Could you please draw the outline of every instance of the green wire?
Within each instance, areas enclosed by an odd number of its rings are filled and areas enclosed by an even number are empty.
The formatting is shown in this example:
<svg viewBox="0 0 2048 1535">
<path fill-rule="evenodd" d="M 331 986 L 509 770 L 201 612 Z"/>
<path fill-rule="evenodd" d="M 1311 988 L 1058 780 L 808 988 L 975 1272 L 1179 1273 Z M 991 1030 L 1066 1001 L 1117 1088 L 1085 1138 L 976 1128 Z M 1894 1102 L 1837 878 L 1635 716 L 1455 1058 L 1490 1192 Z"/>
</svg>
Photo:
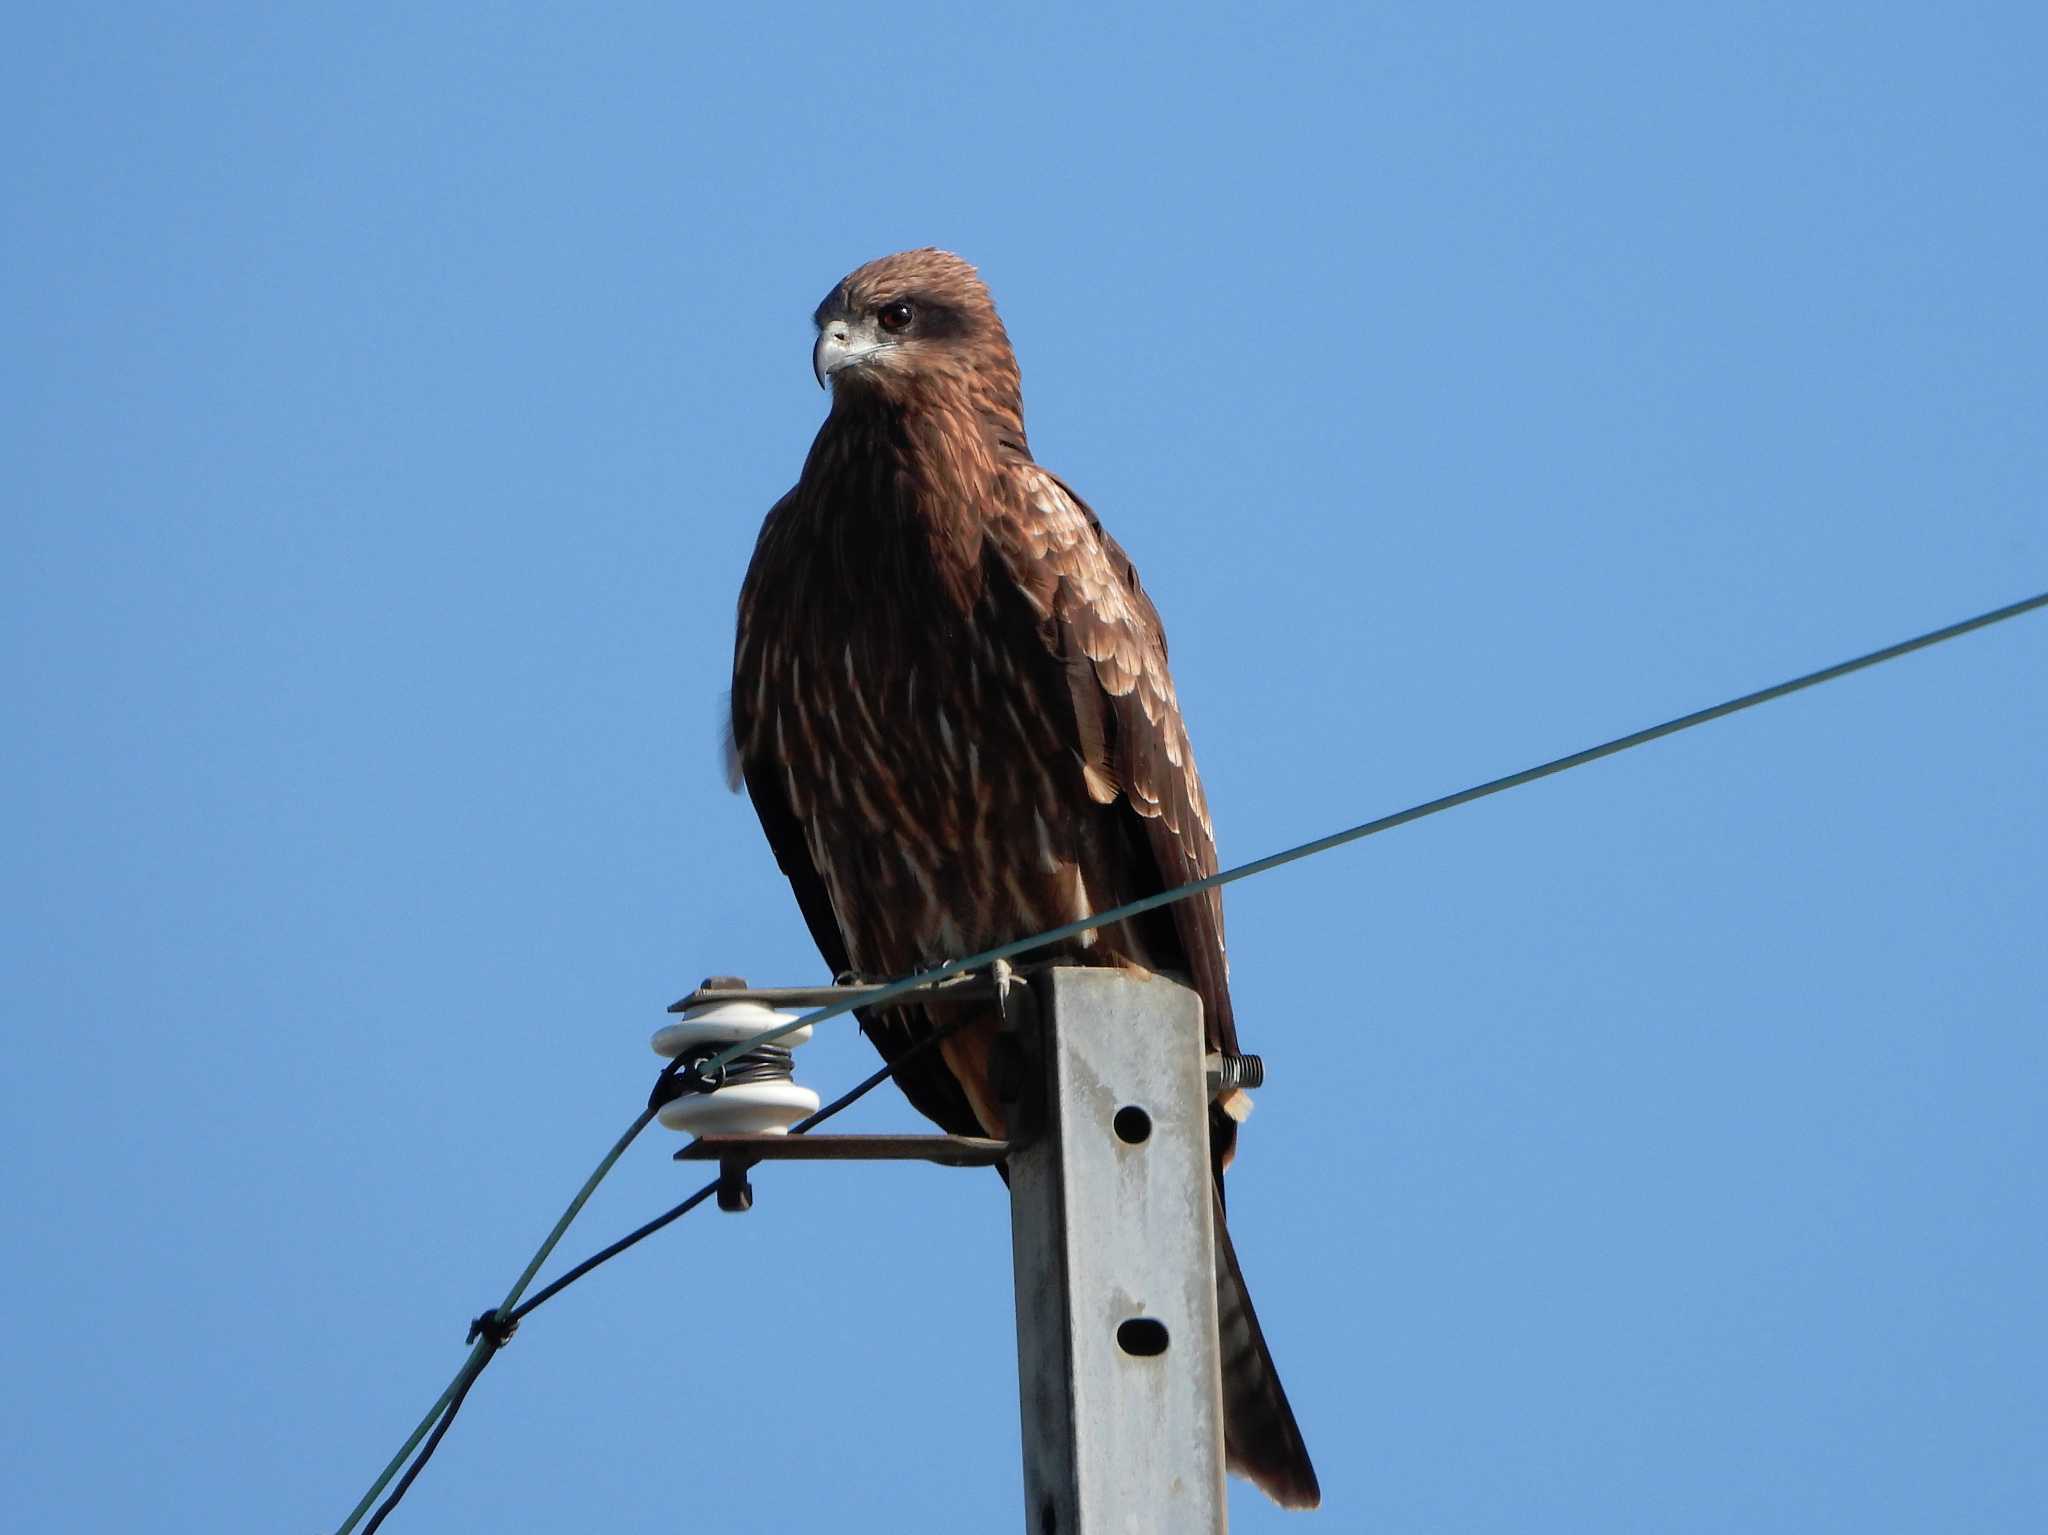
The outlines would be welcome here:
<svg viewBox="0 0 2048 1535">
<path fill-rule="evenodd" d="M 490 1340 L 480 1338 L 456 1375 L 337 1531 L 337 1535 L 349 1535 L 430 1430 L 446 1406 L 466 1384 L 480 1374 L 493 1348 Z"/>
<path fill-rule="evenodd" d="M 591 1173 L 495 1311 L 500 1318 L 509 1314 L 603 1179 L 646 1126 L 654 1119 L 656 1110 L 651 1107 L 642 1111 Z M 340 1527 L 335 1535 L 349 1535 L 427 1434 L 448 1403 L 462 1393 L 480 1373 L 497 1346 L 491 1338 L 479 1338 L 458 1373 Z"/>
<path fill-rule="evenodd" d="M 599 1184 L 637 1137 L 655 1117 L 657 1110 L 651 1106 L 642 1111 L 592 1172 L 509 1291 L 497 1311 L 500 1316 L 508 1314 L 516 1305 L 530 1283 Z"/>
<path fill-rule="evenodd" d="M 704 1076 L 750 1050 L 853 1009 L 873 1007 L 987 965 L 1048 946 L 1181 900 L 1662 738 L 2047 606 L 2048 591 L 1802 676 L 1533 767 L 1373 820 L 1063 925 L 1034 936 L 1008 942 L 830 1005 L 741 1041 L 698 1064 L 698 1073 Z"/>
<path fill-rule="evenodd" d="M 706 1075 L 753 1049 L 855 1009 L 881 1005 L 975 969 L 1059 943 L 1067 939 L 1436 814 L 1639 746 L 2047 606 L 2048 591 L 1802 676 L 1524 770 L 1384 816 L 1026 938 L 1005 943 L 829 1005 L 734 1044 L 697 1064 L 698 1075 Z M 643 1111 L 591 1174 L 512 1287 L 496 1315 L 509 1314 L 598 1185 L 654 1116 L 653 1108 Z M 480 1373 L 495 1347 L 489 1338 L 479 1340 L 457 1374 L 335 1535 L 348 1535 L 428 1432 L 444 1408 Z"/>
</svg>

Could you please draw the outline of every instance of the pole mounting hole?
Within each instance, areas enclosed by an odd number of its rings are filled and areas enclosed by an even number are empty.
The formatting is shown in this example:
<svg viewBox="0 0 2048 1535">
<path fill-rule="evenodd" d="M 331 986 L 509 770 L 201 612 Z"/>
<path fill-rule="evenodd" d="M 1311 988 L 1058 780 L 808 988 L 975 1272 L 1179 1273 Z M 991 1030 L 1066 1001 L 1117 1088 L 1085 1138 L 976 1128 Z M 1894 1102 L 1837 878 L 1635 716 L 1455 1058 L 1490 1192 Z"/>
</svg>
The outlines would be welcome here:
<svg viewBox="0 0 2048 1535">
<path fill-rule="evenodd" d="M 1156 1319 L 1140 1317 L 1127 1320 L 1119 1325 L 1116 1336 L 1119 1347 L 1125 1354 L 1137 1357 L 1157 1357 L 1167 1350 L 1169 1339 L 1167 1327 Z"/>
<path fill-rule="evenodd" d="M 1117 1110 L 1112 1122 L 1113 1129 L 1118 1138 L 1127 1144 L 1136 1145 L 1145 1142 L 1152 1132 L 1152 1117 L 1143 1109 L 1134 1105 L 1127 1105 Z"/>
</svg>

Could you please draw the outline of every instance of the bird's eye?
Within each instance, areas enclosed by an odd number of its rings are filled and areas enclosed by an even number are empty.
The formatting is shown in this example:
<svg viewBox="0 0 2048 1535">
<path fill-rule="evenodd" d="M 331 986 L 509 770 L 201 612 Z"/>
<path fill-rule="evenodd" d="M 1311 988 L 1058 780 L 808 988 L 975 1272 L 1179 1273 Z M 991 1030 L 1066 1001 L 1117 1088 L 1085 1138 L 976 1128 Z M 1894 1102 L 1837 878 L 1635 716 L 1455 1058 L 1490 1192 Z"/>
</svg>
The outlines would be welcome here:
<svg viewBox="0 0 2048 1535">
<path fill-rule="evenodd" d="M 913 311 L 911 305 L 901 300 L 883 306 L 877 313 L 877 320 L 883 330 L 890 332 L 900 332 L 909 326 L 913 318 Z"/>
</svg>

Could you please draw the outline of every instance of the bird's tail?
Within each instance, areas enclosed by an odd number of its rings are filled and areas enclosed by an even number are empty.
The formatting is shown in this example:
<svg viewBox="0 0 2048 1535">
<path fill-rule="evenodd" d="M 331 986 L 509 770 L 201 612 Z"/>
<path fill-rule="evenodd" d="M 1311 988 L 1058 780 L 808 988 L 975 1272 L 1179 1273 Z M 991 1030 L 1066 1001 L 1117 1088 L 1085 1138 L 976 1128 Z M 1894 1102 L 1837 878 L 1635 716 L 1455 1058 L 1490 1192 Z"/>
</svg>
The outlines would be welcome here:
<svg viewBox="0 0 2048 1535">
<path fill-rule="evenodd" d="M 1220 1199 L 1215 1207 L 1216 1273 L 1226 1462 L 1231 1471 L 1248 1479 L 1282 1507 L 1309 1510 L 1321 1504 L 1318 1480 L 1255 1314 L 1227 1228 Z"/>
</svg>

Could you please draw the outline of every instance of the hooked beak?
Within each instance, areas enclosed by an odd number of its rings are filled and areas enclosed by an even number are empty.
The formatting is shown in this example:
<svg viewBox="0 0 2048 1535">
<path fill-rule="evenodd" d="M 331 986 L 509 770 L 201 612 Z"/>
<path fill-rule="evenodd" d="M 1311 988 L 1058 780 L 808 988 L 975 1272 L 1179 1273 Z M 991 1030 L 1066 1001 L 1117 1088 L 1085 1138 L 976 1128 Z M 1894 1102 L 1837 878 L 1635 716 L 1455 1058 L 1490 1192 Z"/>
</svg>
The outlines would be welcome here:
<svg viewBox="0 0 2048 1535">
<path fill-rule="evenodd" d="M 821 388 L 828 387 L 832 377 L 845 369 L 856 366 L 874 355 L 893 349 L 894 343 L 866 334 L 857 333 L 851 323 L 845 320 L 834 320 L 822 326 L 813 350 L 813 371 Z"/>
</svg>

